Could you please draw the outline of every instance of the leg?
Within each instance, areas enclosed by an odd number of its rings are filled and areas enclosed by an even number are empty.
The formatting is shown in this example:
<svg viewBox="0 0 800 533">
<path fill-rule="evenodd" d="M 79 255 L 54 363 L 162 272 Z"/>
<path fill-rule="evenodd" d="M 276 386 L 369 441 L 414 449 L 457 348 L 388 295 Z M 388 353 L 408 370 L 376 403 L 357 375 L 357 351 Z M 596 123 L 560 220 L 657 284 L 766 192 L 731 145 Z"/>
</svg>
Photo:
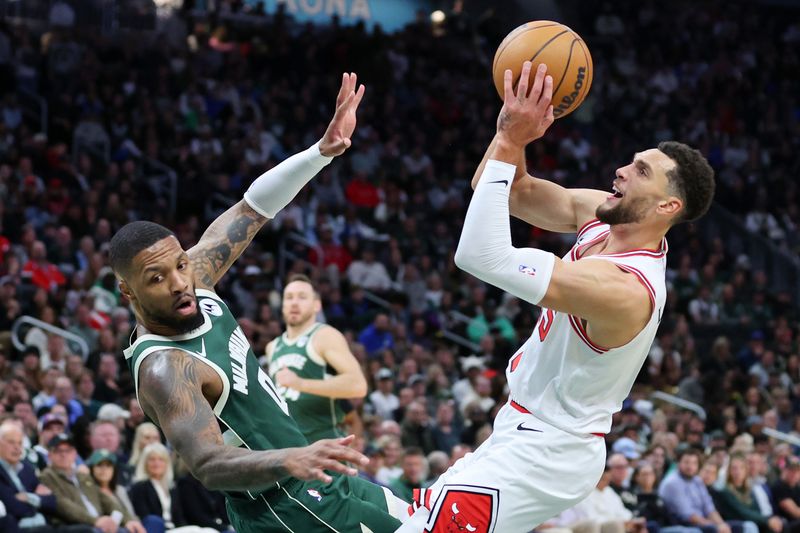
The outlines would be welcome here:
<svg viewBox="0 0 800 533">
<path fill-rule="evenodd" d="M 609 521 L 601 523 L 601 533 L 625 533 L 625 527 L 623 521 L 614 520 L 616 521 Z"/>
<path fill-rule="evenodd" d="M 163 518 L 159 516 L 153 515 L 149 515 L 141 518 L 141 522 L 147 533 L 165 533 L 165 526 Z"/>
<path fill-rule="evenodd" d="M 594 487 L 602 472 L 606 449 L 601 438 L 571 435 L 528 415 L 504 406 L 497 418 L 493 435 L 459 471 L 447 471 L 431 488 L 430 505 L 418 508 L 410 520 L 405 522 L 397 533 L 432 533 L 467 530 L 473 533 L 500 533 L 519 531 L 528 531 L 583 499 Z M 521 432 L 516 429 L 520 423 L 535 425 L 540 432 Z"/>
</svg>

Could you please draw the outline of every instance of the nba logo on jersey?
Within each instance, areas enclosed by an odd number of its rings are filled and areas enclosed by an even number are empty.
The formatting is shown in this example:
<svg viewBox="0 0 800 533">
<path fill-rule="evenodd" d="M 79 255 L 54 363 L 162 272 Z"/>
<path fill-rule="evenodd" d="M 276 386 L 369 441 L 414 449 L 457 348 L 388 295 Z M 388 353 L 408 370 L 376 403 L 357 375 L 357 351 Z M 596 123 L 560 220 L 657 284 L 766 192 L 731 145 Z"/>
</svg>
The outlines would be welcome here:
<svg viewBox="0 0 800 533">
<path fill-rule="evenodd" d="M 201 309 L 207 313 L 213 316 L 217 317 L 222 316 L 222 310 L 220 306 L 216 302 L 209 298 L 204 298 L 199 304 Z"/>
<path fill-rule="evenodd" d="M 525 265 L 519 265 L 519 272 L 530 276 L 535 276 L 536 274 L 536 270 L 534 267 Z"/>
<path fill-rule="evenodd" d="M 321 502 L 322 497 L 318 491 L 313 489 L 308 489 L 307 492 L 310 496 L 314 498 L 319 502 Z"/>
</svg>

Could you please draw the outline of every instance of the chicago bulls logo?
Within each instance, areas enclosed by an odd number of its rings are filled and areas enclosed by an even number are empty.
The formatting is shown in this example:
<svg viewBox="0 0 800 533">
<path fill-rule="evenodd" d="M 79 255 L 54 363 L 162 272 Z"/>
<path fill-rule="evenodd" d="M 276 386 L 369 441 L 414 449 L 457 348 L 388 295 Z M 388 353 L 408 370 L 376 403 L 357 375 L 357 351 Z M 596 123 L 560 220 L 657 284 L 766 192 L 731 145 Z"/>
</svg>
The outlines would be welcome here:
<svg viewBox="0 0 800 533">
<path fill-rule="evenodd" d="M 499 491 L 493 488 L 467 485 L 445 485 L 441 493 L 434 504 L 426 531 L 428 533 L 490 533 L 494 531 L 499 500 Z"/>
</svg>

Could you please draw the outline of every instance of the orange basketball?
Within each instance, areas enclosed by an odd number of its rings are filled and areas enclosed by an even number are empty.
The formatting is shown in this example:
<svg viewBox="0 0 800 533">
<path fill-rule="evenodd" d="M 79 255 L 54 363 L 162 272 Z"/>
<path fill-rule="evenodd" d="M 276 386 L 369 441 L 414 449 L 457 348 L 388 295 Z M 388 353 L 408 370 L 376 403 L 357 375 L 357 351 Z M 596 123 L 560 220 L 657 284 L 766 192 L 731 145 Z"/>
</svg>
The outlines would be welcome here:
<svg viewBox="0 0 800 533">
<path fill-rule="evenodd" d="M 590 88 L 593 75 L 592 59 L 587 46 L 580 36 L 568 27 L 557 22 L 542 20 L 525 23 L 509 33 L 497 48 L 493 64 L 493 78 L 495 86 L 502 99 L 504 93 L 503 80 L 505 70 L 510 69 L 513 73 L 514 86 L 516 87 L 524 61 L 528 60 L 533 63 L 529 87 L 533 86 L 533 79 L 538 65 L 544 63 L 547 67 L 547 72 L 553 79 L 553 95 L 552 102 L 555 118 L 561 118 L 572 112 L 582 103 Z"/>
</svg>

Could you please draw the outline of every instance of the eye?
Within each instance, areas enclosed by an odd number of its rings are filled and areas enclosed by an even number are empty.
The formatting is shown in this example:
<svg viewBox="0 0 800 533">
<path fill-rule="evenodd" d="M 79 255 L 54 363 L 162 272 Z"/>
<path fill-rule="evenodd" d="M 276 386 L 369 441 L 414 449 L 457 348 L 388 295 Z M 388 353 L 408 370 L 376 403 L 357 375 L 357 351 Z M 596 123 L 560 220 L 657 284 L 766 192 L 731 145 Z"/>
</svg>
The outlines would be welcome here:
<svg viewBox="0 0 800 533">
<path fill-rule="evenodd" d="M 643 176 L 646 176 L 646 172 L 644 168 L 645 167 L 639 167 L 639 174 Z"/>
<path fill-rule="evenodd" d="M 153 277 L 151 281 L 153 283 L 158 283 L 162 281 L 163 280 L 163 276 L 159 275 L 157 275 Z"/>
<path fill-rule="evenodd" d="M 186 262 L 181 262 L 180 264 L 179 262 L 178 269 L 181 270 L 185 270 L 188 265 L 188 263 Z"/>
</svg>

